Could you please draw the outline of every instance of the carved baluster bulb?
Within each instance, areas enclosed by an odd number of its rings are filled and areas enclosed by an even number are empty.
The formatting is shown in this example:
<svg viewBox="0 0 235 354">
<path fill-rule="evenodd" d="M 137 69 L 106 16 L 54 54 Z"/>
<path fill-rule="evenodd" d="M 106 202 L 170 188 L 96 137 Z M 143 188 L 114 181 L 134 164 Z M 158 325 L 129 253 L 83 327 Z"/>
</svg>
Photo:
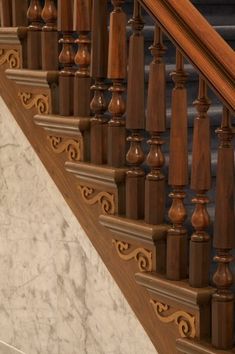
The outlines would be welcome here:
<svg viewBox="0 0 235 354">
<path fill-rule="evenodd" d="M 57 16 L 57 9 L 55 5 L 55 1 L 53 0 L 45 0 L 45 4 L 41 14 L 43 19 L 46 24 L 47 25 L 43 27 L 52 28 L 56 28 Z"/>
<path fill-rule="evenodd" d="M 31 25 L 31 26 L 36 25 L 41 22 L 41 20 L 42 8 L 39 0 L 31 0 L 30 3 L 30 5 L 27 12 L 27 17 Z"/>
</svg>

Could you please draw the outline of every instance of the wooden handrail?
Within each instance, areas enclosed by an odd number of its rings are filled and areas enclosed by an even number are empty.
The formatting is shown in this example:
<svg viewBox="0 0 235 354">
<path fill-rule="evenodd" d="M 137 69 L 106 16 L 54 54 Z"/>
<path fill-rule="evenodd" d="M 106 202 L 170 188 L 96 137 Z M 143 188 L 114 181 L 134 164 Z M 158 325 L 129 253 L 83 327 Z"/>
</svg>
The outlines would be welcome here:
<svg viewBox="0 0 235 354">
<path fill-rule="evenodd" d="M 233 50 L 220 36 L 194 6 L 189 0 L 139 0 L 149 14 L 156 20 L 171 39 L 189 60 L 200 72 L 209 85 L 220 97 L 230 111 L 235 112 L 235 54 Z"/>
</svg>

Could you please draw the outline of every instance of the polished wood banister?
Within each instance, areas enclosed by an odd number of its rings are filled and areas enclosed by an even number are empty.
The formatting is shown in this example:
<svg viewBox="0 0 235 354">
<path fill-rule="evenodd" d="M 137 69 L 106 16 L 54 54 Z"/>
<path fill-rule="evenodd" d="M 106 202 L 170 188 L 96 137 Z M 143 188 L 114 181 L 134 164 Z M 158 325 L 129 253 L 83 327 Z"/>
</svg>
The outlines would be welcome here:
<svg viewBox="0 0 235 354">
<path fill-rule="evenodd" d="M 192 4 L 189 0 L 185 0 L 182 7 L 182 1 L 174 0 L 139 0 L 148 13 L 157 21 L 171 39 L 181 51 L 200 72 L 208 84 L 220 97 L 230 111 L 235 112 L 235 54 L 233 50 L 220 36 Z"/>
</svg>

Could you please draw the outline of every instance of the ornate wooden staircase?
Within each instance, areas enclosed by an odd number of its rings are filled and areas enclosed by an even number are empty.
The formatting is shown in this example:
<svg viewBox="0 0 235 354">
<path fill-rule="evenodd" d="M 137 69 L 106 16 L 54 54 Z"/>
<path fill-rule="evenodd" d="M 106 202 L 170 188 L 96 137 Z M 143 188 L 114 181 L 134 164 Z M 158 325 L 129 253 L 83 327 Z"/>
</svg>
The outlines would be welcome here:
<svg viewBox="0 0 235 354">
<path fill-rule="evenodd" d="M 0 56 L 0 93 L 4 100 L 97 250 L 145 329 L 159 353 L 234 353 L 234 301 L 231 251 L 234 247 L 234 155 L 232 117 L 235 111 L 235 57 L 234 53 L 235 27 L 230 14 L 234 12 L 234 0 L 191 1 L 165 0 L 114 1 L 95 0 L 53 1 L 1 0 Z M 215 3 L 219 10 L 215 14 Z"/>
</svg>

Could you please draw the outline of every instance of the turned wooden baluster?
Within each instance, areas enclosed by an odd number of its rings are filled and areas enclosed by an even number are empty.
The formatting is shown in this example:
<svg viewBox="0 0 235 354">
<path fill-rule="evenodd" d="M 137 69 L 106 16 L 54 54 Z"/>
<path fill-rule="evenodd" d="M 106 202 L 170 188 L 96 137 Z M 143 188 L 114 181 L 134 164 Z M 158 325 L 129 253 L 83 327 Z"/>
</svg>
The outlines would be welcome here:
<svg viewBox="0 0 235 354">
<path fill-rule="evenodd" d="M 75 14 L 74 18 L 75 22 L 75 29 L 78 33 L 78 39 L 75 41 L 78 45 L 78 49 L 75 58 L 75 62 L 79 68 L 75 73 L 74 86 L 74 115 L 82 117 L 90 116 L 90 96 L 91 98 L 90 89 L 91 84 L 90 73 L 90 51 L 91 41 L 89 36 L 91 29 L 91 0 L 75 0 L 74 4 L 75 8 Z"/>
<path fill-rule="evenodd" d="M 73 32 L 73 14 L 74 8 L 72 0 L 58 0 L 58 30 L 62 32 L 62 37 L 59 41 L 62 45 L 62 49 L 59 58 L 59 62 L 62 66 L 59 76 L 59 110 L 60 114 L 65 116 L 69 116 L 73 115 L 74 79 L 74 69 L 73 69 L 75 54 L 73 46 L 74 45 Z"/>
<path fill-rule="evenodd" d="M 2 0 L 0 1 L 1 19 L 1 27 L 11 27 L 12 25 L 12 1 L 10 0 Z"/>
<path fill-rule="evenodd" d="M 56 6 L 54 0 L 45 0 L 45 4 L 42 13 L 42 17 L 45 23 L 42 29 L 42 70 L 58 70 L 58 43 L 57 20 L 57 11 Z"/>
<path fill-rule="evenodd" d="M 13 27 L 23 26 L 27 26 L 28 24 L 27 18 L 28 0 L 12 0 L 12 21 Z"/>
<path fill-rule="evenodd" d="M 189 270 L 189 281 L 191 286 L 196 287 L 204 287 L 208 286 L 209 280 L 209 276 L 210 256 L 211 246 L 209 234 L 206 231 L 210 223 L 210 218 L 207 209 L 207 204 L 209 200 L 205 193 L 211 188 L 211 158 L 210 135 L 210 124 L 207 112 L 210 106 L 210 102 L 207 96 L 207 87 L 205 82 L 201 77 L 199 80 L 199 93 L 198 98 L 194 103 L 195 106 L 198 112 L 198 116 L 195 120 L 194 126 L 193 145 L 192 163 L 191 188 L 196 192 L 196 196 L 191 200 L 195 205 L 195 209 L 191 219 L 195 231 L 191 238 L 190 245 Z"/>
<path fill-rule="evenodd" d="M 27 16 L 28 19 L 30 24 L 28 28 L 27 41 L 27 56 L 28 68 L 36 70 L 37 69 L 41 69 L 42 65 L 41 64 L 42 60 L 41 59 L 41 41 L 42 17 L 41 19 L 42 9 L 41 4 L 39 0 L 31 0 L 30 5 L 28 9 Z"/>
<path fill-rule="evenodd" d="M 107 103 L 105 97 L 105 93 L 107 89 L 107 86 L 105 82 L 107 75 L 108 43 L 107 19 L 108 13 L 107 4 L 107 0 L 97 0 L 93 1 L 92 20 L 92 28 L 94 29 L 92 32 L 92 49 L 91 72 L 91 76 L 95 79 L 95 83 L 91 88 L 94 94 L 91 104 L 91 109 L 95 116 L 91 120 L 91 162 L 97 164 L 103 164 L 107 163 L 107 119 L 104 114 L 107 109 Z"/>
<path fill-rule="evenodd" d="M 150 173 L 147 175 L 145 185 L 145 222 L 153 224 L 158 224 L 163 223 L 165 207 L 165 177 L 162 171 L 165 161 L 162 151 L 162 146 L 164 142 L 160 135 L 166 130 L 166 91 L 165 68 L 165 63 L 163 57 L 166 49 L 163 44 L 162 33 L 161 29 L 157 26 L 155 28 L 154 42 L 150 49 L 153 56 L 153 60 L 150 66 L 148 94 L 147 109 L 147 121 L 146 128 L 149 132 L 151 137 L 148 143 L 150 146 L 150 150 L 146 160 L 147 163 L 150 167 Z"/>
<path fill-rule="evenodd" d="M 187 231 L 183 225 L 187 215 L 186 209 L 184 205 L 184 199 L 186 195 L 183 188 L 188 184 L 188 160 L 187 137 L 187 91 L 185 87 L 187 76 L 184 70 L 184 59 L 181 53 L 177 49 L 176 58 L 176 71 L 172 73 L 172 77 L 175 84 L 172 95 L 172 114 L 170 140 L 169 173 L 169 184 L 172 186 L 173 190 L 170 196 L 173 200 L 172 205 L 169 211 L 169 217 L 173 225 L 171 229 L 169 230 L 167 238 L 167 278 L 174 280 L 178 280 L 187 277 L 187 262 L 188 258 L 187 249 Z"/>
<path fill-rule="evenodd" d="M 139 167 L 143 162 L 145 157 L 141 145 L 143 139 L 141 135 L 141 130 L 145 128 L 144 81 L 144 37 L 142 32 L 144 24 L 141 14 L 141 7 L 137 0 L 134 0 L 134 8 L 133 17 L 129 22 L 132 26 L 133 33 L 130 38 L 129 47 L 128 79 L 127 100 L 127 115 L 126 128 L 131 130 L 131 135 L 127 139 L 130 144 L 129 150 L 126 156 L 127 163 L 131 166 L 126 175 L 126 214 L 128 218 L 137 219 L 142 219 L 144 216 L 144 194 L 145 172 Z"/>
<path fill-rule="evenodd" d="M 112 98 L 108 107 L 112 117 L 108 124 L 108 164 L 115 167 L 120 167 L 125 164 L 126 148 L 126 135 L 125 122 L 123 118 L 125 111 L 125 102 L 123 98 L 123 94 L 125 90 L 124 84 L 127 74 L 127 50 L 126 29 L 127 19 L 126 15 L 122 9 L 122 6 L 126 0 L 112 0 L 112 2 L 114 9 L 110 17 L 109 53 L 108 58 L 108 78 L 112 80 L 113 84 L 110 90 L 112 93 Z"/>
<path fill-rule="evenodd" d="M 230 269 L 230 264 L 233 260 L 233 256 L 230 255 L 230 250 L 235 247 L 235 237 L 234 182 L 234 153 L 232 145 L 233 131 L 232 133 L 230 113 L 225 107 L 221 126 L 217 131 L 220 143 L 218 151 L 216 194 L 214 233 L 213 243 L 217 253 L 214 259 L 218 264 L 217 269 L 213 277 L 213 281 L 218 291 L 213 295 L 212 304 L 212 344 L 219 349 L 229 349 L 233 347 L 234 317 L 234 295 L 230 288 L 233 283 L 233 275 Z"/>
</svg>

